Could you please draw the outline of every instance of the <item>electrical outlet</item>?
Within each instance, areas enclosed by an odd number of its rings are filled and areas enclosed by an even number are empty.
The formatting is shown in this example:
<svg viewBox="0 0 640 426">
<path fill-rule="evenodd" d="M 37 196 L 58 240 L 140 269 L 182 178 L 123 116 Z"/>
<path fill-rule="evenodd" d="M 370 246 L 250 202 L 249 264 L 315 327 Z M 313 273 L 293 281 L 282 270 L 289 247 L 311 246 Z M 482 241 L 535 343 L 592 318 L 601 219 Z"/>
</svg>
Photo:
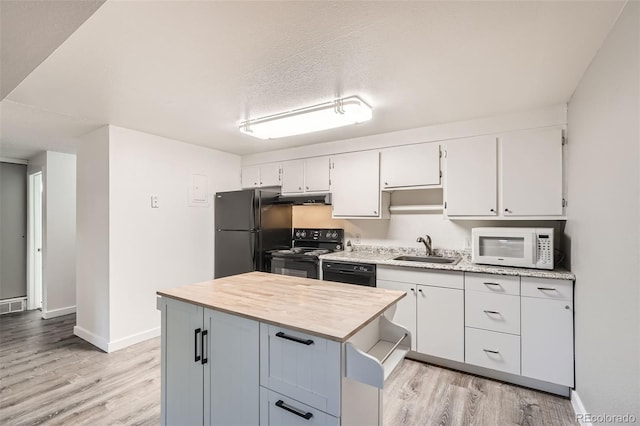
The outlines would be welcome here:
<svg viewBox="0 0 640 426">
<path fill-rule="evenodd" d="M 152 195 L 151 198 L 151 207 L 154 208 L 159 208 L 159 197 L 156 195 Z"/>
<path fill-rule="evenodd" d="M 471 242 L 470 237 L 465 237 L 463 243 L 463 248 L 466 249 L 470 249 L 471 247 Z"/>
</svg>

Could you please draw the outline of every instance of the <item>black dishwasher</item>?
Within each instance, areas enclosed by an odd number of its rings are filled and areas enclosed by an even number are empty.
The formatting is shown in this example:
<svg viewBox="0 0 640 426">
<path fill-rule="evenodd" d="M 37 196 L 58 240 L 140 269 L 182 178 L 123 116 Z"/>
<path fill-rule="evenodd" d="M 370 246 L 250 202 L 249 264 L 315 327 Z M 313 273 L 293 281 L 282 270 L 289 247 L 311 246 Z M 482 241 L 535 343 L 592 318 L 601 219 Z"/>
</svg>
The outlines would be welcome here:
<svg viewBox="0 0 640 426">
<path fill-rule="evenodd" d="M 376 266 L 372 264 L 354 263 L 327 261 L 322 261 L 323 280 L 360 285 L 375 287 L 376 285 Z"/>
</svg>

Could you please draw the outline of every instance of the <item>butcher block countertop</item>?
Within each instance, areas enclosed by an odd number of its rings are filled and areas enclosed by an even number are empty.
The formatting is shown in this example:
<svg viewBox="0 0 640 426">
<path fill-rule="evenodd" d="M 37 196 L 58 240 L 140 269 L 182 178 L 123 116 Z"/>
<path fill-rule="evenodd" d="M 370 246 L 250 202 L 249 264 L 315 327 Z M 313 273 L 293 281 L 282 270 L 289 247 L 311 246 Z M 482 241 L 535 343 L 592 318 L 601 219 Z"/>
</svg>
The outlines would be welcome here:
<svg viewBox="0 0 640 426">
<path fill-rule="evenodd" d="M 405 292 L 369 287 L 259 272 L 251 272 L 243 274 L 157 291 L 159 296 L 172 298 L 220 311 L 262 322 L 295 330 L 340 342 L 344 342 L 407 294 Z"/>
</svg>

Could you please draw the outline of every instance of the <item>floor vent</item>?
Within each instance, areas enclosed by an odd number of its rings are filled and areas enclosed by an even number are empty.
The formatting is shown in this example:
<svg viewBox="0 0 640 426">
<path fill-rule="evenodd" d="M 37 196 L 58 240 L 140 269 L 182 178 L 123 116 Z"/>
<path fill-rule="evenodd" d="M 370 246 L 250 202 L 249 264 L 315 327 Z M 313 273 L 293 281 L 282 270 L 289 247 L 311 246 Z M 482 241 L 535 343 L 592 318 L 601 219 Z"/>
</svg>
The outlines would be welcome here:
<svg viewBox="0 0 640 426">
<path fill-rule="evenodd" d="M 16 298 L 10 299 L 0 300 L 0 315 L 10 313 L 16 312 L 20 312 L 26 310 L 26 297 L 21 298 Z"/>
</svg>

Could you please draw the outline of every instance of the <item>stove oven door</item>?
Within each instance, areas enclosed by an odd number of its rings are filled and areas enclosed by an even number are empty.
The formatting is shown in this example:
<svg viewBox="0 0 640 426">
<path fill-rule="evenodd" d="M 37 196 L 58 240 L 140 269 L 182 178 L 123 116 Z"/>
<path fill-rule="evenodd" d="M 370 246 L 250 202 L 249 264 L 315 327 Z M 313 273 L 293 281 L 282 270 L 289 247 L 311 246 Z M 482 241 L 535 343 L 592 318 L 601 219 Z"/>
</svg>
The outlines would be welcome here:
<svg viewBox="0 0 640 426">
<path fill-rule="evenodd" d="M 307 278 L 318 279 L 319 277 L 319 260 L 312 258 L 307 259 L 302 257 L 293 258 L 291 257 L 287 257 L 273 256 L 271 260 L 271 273 Z"/>
</svg>

